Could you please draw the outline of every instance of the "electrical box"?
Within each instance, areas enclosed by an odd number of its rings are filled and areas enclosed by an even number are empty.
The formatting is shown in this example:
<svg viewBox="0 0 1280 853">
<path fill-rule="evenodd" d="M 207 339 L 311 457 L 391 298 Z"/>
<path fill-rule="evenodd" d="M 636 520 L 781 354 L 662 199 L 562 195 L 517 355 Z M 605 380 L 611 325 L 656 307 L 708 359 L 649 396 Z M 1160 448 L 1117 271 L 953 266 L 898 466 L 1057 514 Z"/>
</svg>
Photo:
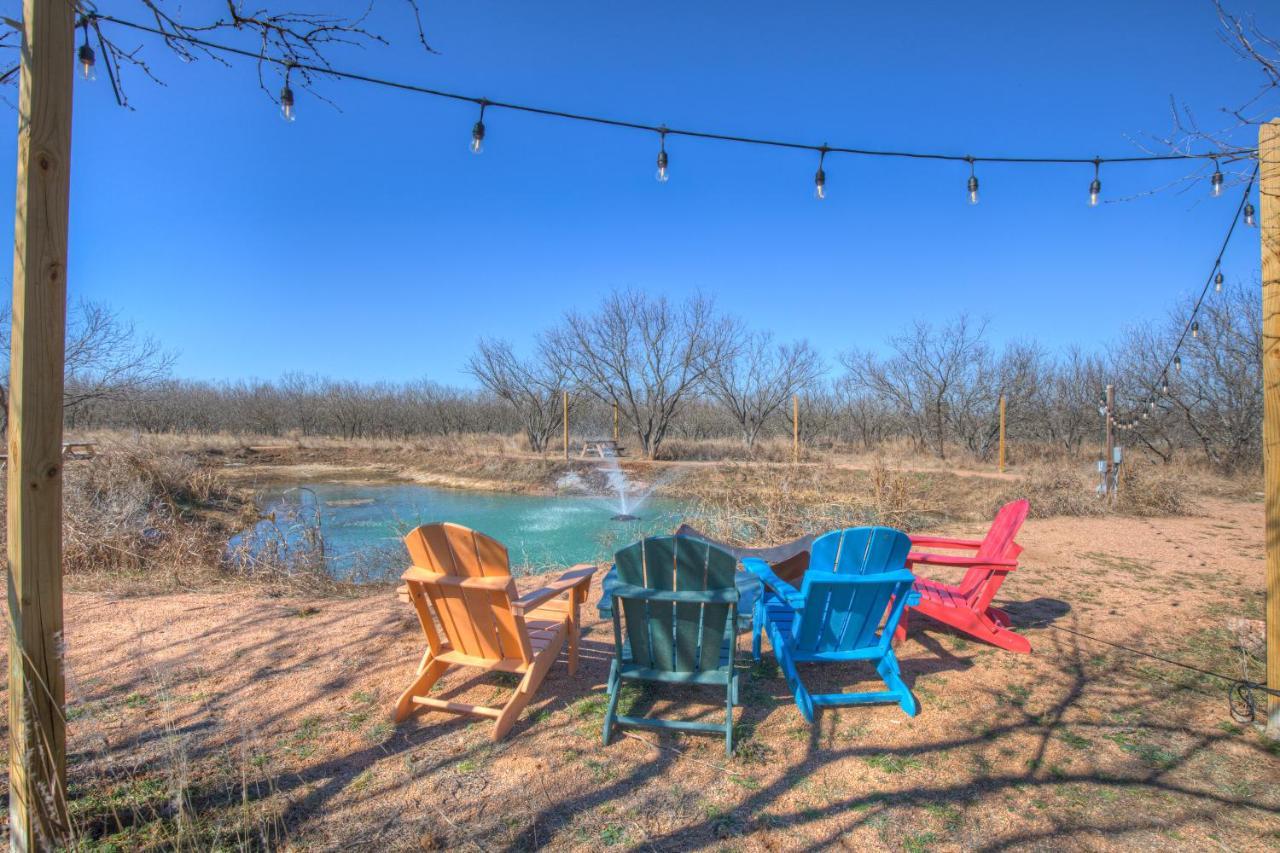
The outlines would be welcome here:
<svg viewBox="0 0 1280 853">
<path fill-rule="evenodd" d="M 1113 448 L 1113 463 L 1117 465 L 1121 464 L 1123 456 L 1122 448 L 1118 445 Z"/>
</svg>

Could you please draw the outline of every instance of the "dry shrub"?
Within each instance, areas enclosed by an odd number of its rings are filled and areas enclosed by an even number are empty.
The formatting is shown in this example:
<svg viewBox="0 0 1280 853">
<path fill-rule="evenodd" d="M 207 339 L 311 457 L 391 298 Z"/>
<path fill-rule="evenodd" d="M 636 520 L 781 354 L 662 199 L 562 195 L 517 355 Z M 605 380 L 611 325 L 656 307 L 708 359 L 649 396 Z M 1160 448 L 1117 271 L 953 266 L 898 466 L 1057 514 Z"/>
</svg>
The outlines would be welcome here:
<svg viewBox="0 0 1280 853">
<path fill-rule="evenodd" d="M 1095 484 L 1077 465 L 1038 465 L 1029 466 L 1014 486 L 1000 491 L 988 509 L 992 516 L 1000 506 L 1010 501 L 1026 498 L 1030 501 L 1030 513 L 1032 517 L 1070 516 L 1074 517 L 1104 515 L 1107 511 L 1107 504 L 1096 495 Z"/>
<path fill-rule="evenodd" d="M 1194 504 L 1188 494 L 1188 482 L 1180 472 L 1168 466 L 1137 462 L 1121 465 L 1119 481 L 1114 503 L 1115 511 L 1134 516 L 1159 516 L 1184 515 L 1194 511 Z"/>
<path fill-rule="evenodd" d="M 869 472 L 840 472 L 838 479 L 825 467 L 764 466 L 742 463 L 681 482 L 680 494 L 691 504 L 686 516 L 691 524 L 718 539 L 745 546 L 773 545 L 802 535 L 864 524 L 883 524 L 905 530 L 918 526 L 928 511 L 907 475 L 880 463 Z"/>
</svg>

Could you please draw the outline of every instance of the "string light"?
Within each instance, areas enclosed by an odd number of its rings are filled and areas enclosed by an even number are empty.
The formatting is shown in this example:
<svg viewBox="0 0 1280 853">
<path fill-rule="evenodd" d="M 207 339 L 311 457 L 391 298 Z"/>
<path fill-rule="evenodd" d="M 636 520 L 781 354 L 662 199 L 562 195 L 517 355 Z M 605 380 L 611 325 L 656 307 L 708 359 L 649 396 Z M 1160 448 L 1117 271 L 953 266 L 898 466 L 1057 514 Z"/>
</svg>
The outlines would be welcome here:
<svg viewBox="0 0 1280 853">
<path fill-rule="evenodd" d="M 1193 339 L 1197 339 L 1199 335 L 1199 325 L 1198 321 L 1193 321 L 1191 327 L 1191 334 Z"/>
<path fill-rule="evenodd" d="M 1101 187 L 1099 172 L 1100 172 L 1100 159 L 1094 159 L 1095 171 L 1095 175 L 1089 187 L 1089 206 L 1096 207 L 1098 203 Z"/>
<path fill-rule="evenodd" d="M 826 198 L 825 185 L 825 173 L 823 167 L 827 149 L 825 145 L 820 149 L 820 156 L 819 165 L 814 177 L 815 187 L 815 196 L 818 200 L 822 200 Z"/>
<path fill-rule="evenodd" d="M 488 102 L 482 99 L 479 103 L 480 109 L 479 117 L 473 127 L 470 145 L 470 150 L 473 154 L 480 155 L 483 151 L 483 141 L 485 136 L 484 113 Z"/>
<path fill-rule="evenodd" d="M 86 16 L 82 22 L 84 40 L 78 50 L 78 60 L 80 64 L 82 80 L 91 81 L 96 79 L 95 63 L 96 59 L 95 54 L 88 42 L 89 36 L 89 20 Z"/>
<path fill-rule="evenodd" d="M 979 184 L 975 170 L 975 159 L 971 156 L 965 157 L 971 168 L 971 172 L 967 184 L 968 197 L 970 205 L 976 205 L 979 201 Z"/>
<path fill-rule="evenodd" d="M 284 82 L 279 98 L 280 109 L 282 118 L 287 122 L 292 122 L 296 120 L 295 100 L 293 91 L 290 87 L 290 78 L 294 65 L 291 63 L 286 66 Z"/>
<path fill-rule="evenodd" d="M 655 175 L 656 180 L 660 183 L 666 183 L 669 177 L 668 170 L 668 155 L 665 149 L 665 143 L 666 131 L 665 128 L 660 131 L 660 150 L 657 157 L 657 169 Z"/>
<path fill-rule="evenodd" d="M 1214 172 L 1211 178 L 1211 195 L 1216 198 L 1221 196 L 1223 189 L 1224 180 L 1217 159 L 1214 159 Z"/>
<path fill-rule="evenodd" d="M 1169 385 L 1167 372 L 1162 375 L 1161 386 L 1161 393 L 1168 396 L 1169 390 Z"/>
<path fill-rule="evenodd" d="M 1215 292 L 1221 292 L 1223 287 L 1224 279 L 1223 273 L 1219 270 L 1214 277 L 1214 282 Z"/>
<path fill-rule="evenodd" d="M 1173 361 L 1176 373 L 1180 374 L 1182 369 L 1182 362 L 1180 356 L 1175 355 Z"/>
<path fill-rule="evenodd" d="M 1246 203 L 1243 210 L 1244 220 L 1246 226 L 1252 227 L 1256 225 L 1255 218 L 1255 211 L 1253 205 L 1250 203 Z"/>
</svg>

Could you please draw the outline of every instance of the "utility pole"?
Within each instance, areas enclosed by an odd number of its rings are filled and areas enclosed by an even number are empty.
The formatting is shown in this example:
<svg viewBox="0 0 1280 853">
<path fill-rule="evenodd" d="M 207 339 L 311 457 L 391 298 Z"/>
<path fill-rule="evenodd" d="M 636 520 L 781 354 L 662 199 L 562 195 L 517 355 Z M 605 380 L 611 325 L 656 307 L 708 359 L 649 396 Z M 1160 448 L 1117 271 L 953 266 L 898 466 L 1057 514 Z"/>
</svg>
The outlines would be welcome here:
<svg viewBox="0 0 1280 853">
<path fill-rule="evenodd" d="M 1272 692 L 1268 695 L 1266 732 L 1269 737 L 1280 741 L 1280 698 L 1275 693 L 1280 690 L 1280 118 L 1260 127 L 1258 152 L 1260 173 L 1259 192 L 1262 280 L 1262 309 L 1263 393 L 1264 399 L 1263 444 L 1265 493 L 1266 601 L 1266 627 L 1267 685 Z"/>
<path fill-rule="evenodd" d="M 615 400 L 612 405 L 613 413 L 613 439 L 616 445 L 619 440 L 619 408 L 618 404 Z"/>
<path fill-rule="evenodd" d="M 1004 473 L 1005 469 L 1006 449 L 1006 396 L 1002 393 L 999 399 L 999 428 L 998 451 L 998 469 L 1000 473 Z"/>
<path fill-rule="evenodd" d="M 563 431 L 563 447 L 564 459 L 568 462 L 569 456 L 569 396 L 567 390 L 562 392 L 562 409 Z"/>
<path fill-rule="evenodd" d="M 62 570 L 62 436 L 69 186 L 75 34 L 74 3 L 63 0 L 24 0 L 20 62 L 7 480 L 9 679 L 9 828 L 12 850 L 50 849 L 66 843 L 69 833 L 66 809 Z"/>
</svg>

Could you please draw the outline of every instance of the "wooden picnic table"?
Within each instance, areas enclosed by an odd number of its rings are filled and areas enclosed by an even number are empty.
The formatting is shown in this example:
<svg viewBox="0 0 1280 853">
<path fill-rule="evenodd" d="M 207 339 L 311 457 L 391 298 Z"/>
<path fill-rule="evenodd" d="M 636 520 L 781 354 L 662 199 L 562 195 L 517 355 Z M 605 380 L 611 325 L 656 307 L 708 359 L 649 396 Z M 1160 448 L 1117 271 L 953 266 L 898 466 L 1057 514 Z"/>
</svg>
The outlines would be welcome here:
<svg viewBox="0 0 1280 853">
<path fill-rule="evenodd" d="M 64 460 L 81 460 L 93 458 L 96 454 L 96 445 L 91 442 L 64 442 L 62 445 L 62 456 Z M 7 460 L 7 451 L 0 453 L 0 461 Z"/>
<path fill-rule="evenodd" d="M 623 452 L 617 442 L 611 439 L 591 439 L 584 441 L 579 458 L 586 458 L 593 453 L 600 458 L 614 458 L 622 456 Z"/>
</svg>

